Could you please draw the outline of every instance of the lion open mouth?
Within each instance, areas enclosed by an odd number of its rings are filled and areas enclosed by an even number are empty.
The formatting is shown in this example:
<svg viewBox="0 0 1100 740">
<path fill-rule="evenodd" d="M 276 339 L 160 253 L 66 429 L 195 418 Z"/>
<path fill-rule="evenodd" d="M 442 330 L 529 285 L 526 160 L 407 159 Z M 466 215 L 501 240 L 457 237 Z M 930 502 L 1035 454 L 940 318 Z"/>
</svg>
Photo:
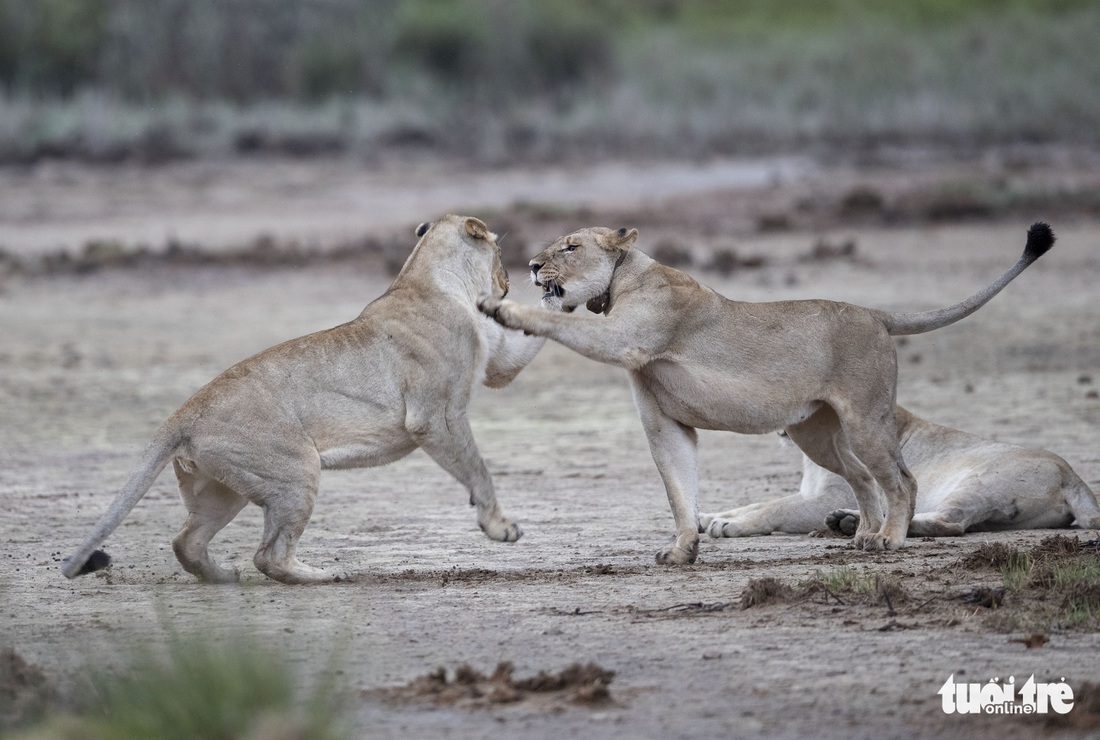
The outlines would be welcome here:
<svg viewBox="0 0 1100 740">
<path fill-rule="evenodd" d="M 546 281 L 541 284 L 544 289 L 543 298 L 562 298 L 565 292 L 563 288 L 558 284 L 552 281 Z"/>
</svg>

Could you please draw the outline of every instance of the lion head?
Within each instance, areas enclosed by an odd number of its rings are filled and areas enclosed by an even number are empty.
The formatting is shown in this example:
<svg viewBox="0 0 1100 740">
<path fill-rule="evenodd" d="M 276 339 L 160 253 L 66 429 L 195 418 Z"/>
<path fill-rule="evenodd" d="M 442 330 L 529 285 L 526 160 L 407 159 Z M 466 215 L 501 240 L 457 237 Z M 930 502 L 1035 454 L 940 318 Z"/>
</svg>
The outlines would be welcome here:
<svg viewBox="0 0 1100 740">
<path fill-rule="evenodd" d="M 570 311 L 581 305 L 588 305 L 593 310 L 599 312 L 606 306 L 606 298 L 616 266 L 638 238 L 637 229 L 593 227 L 582 229 L 561 237 L 529 262 L 533 284 L 544 289 L 544 299 L 552 308 Z"/>
<path fill-rule="evenodd" d="M 492 295 L 499 299 L 507 295 L 509 288 L 508 274 L 502 263 L 500 247 L 497 234 L 489 230 L 488 226 L 478 218 L 452 215 L 446 215 L 437 221 L 421 223 L 415 232 L 420 241 L 407 262 L 411 263 L 419 253 L 433 254 L 432 260 L 437 261 L 445 257 L 456 257 L 469 268 L 462 270 L 463 274 L 479 274 L 487 260 L 490 268 Z M 454 244 L 456 235 L 467 251 L 454 254 Z"/>
</svg>

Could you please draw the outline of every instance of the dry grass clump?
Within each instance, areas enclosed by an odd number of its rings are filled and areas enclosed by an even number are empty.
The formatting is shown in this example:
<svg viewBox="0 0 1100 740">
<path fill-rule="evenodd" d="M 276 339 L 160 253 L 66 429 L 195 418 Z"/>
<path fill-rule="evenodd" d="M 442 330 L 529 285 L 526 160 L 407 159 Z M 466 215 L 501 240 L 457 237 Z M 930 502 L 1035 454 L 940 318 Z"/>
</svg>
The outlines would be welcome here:
<svg viewBox="0 0 1100 740">
<path fill-rule="evenodd" d="M 992 543 L 982 543 L 979 547 L 958 560 L 958 565 L 967 569 L 1017 567 L 1025 564 L 1028 556 L 1015 547 L 1000 542 Z"/>
<path fill-rule="evenodd" d="M 741 595 L 741 608 L 746 609 L 774 603 L 786 603 L 809 600 L 816 596 L 822 596 L 844 605 L 870 605 L 883 604 L 892 612 L 895 605 L 906 604 L 912 599 L 898 578 L 873 572 L 865 569 L 858 570 L 848 566 L 826 570 L 819 570 L 810 578 L 792 586 L 772 577 L 750 580 Z"/>
<path fill-rule="evenodd" d="M 1100 556 L 1091 542 L 1082 543 L 1077 536 L 1052 535 L 1026 551 L 1000 544 L 984 544 L 960 560 L 964 566 L 1000 568 L 1004 588 L 994 589 L 1001 594 L 996 606 L 1003 600 L 1012 606 L 1010 613 L 999 615 L 998 620 L 1004 629 L 1031 628 L 1049 629 L 1053 627 L 1086 627 L 1100 624 Z"/>
<path fill-rule="evenodd" d="M 793 599 L 796 595 L 795 589 L 773 577 L 767 577 L 759 579 L 751 579 L 742 592 L 740 600 L 741 609 L 746 609 L 776 602 L 787 602 Z"/>
</svg>

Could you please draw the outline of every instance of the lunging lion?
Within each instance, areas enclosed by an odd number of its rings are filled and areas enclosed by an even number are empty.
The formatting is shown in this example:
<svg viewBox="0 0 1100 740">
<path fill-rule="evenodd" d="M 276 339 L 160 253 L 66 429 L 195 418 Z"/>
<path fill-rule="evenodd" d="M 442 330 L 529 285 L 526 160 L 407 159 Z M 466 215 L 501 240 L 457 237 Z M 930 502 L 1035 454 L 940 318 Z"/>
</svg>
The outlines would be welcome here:
<svg viewBox="0 0 1100 740">
<path fill-rule="evenodd" d="M 1069 527 L 1100 529 L 1100 507 L 1093 492 L 1061 457 L 1044 449 L 1029 449 L 1002 443 L 932 423 L 899 406 L 896 411 L 898 437 L 903 457 L 918 484 L 915 512 L 908 529 L 909 536 L 958 536 L 966 532 Z M 819 466 L 804 454 L 800 492 L 771 501 L 758 502 L 720 513 L 700 514 L 700 530 L 715 538 L 766 535 L 773 532 L 807 533 L 827 527 L 842 534 L 853 535 L 860 520 L 850 486 L 841 478 Z"/>
<path fill-rule="evenodd" d="M 478 301 L 479 308 L 505 326 L 553 339 L 589 358 L 628 369 L 635 402 L 672 508 L 677 531 L 676 542 L 657 553 L 658 563 L 691 563 L 697 558 L 698 539 L 696 427 L 756 434 L 782 429 L 814 462 L 844 478 L 853 489 L 861 516 L 854 545 L 868 551 L 902 547 L 913 511 L 917 485 L 902 459 L 895 425 L 896 355 L 891 336 L 926 332 L 949 325 L 976 311 L 1054 244 L 1054 236 L 1048 224 L 1032 225 L 1023 255 L 1007 273 L 971 298 L 948 308 L 918 313 L 892 313 L 834 301 L 812 300 L 753 303 L 732 301 L 633 248 L 637 229 L 586 228 L 560 238 L 530 262 L 534 281 L 545 288 L 545 300 L 568 310 L 587 304 L 607 318 L 551 312 L 486 295 Z"/>
<path fill-rule="evenodd" d="M 467 421 L 467 407 L 476 385 L 505 386 L 537 353 L 545 340 L 504 329 L 479 313 L 474 303 L 481 293 L 503 298 L 509 288 L 496 237 L 480 219 L 451 215 L 416 229 L 419 241 L 391 287 L 350 323 L 282 343 L 235 365 L 198 391 L 158 429 L 135 471 L 79 549 L 61 567 L 68 578 L 105 567 L 110 559 L 98 548 L 149 489 L 168 462 L 172 461 L 189 516 L 172 545 L 182 567 L 207 582 L 237 581 L 238 569 L 213 562 L 208 552 L 209 541 L 250 501 L 264 509 L 264 534 L 253 563 L 270 578 L 290 584 L 338 579 L 340 574 L 304 565 L 296 556 L 296 546 L 311 516 L 321 469 L 381 466 L 420 448 L 469 490 L 479 526 L 490 539 L 509 542 L 521 537 L 521 529 L 504 516 Z"/>
</svg>

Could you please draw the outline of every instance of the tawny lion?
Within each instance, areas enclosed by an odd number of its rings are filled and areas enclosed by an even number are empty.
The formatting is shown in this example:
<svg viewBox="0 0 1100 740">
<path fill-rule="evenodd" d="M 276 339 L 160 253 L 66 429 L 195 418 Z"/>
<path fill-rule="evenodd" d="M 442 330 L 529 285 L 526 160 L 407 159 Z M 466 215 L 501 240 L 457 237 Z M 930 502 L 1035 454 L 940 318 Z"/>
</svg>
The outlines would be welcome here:
<svg viewBox="0 0 1100 740">
<path fill-rule="evenodd" d="M 467 407 L 476 385 L 505 386 L 536 354 L 545 340 L 505 330 L 479 313 L 474 303 L 480 293 L 503 297 L 509 288 L 496 237 L 480 219 L 451 215 L 417 228 L 418 244 L 389 289 L 349 323 L 280 344 L 233 366 L 198 391 L 156 431 L 137 468 L 79 549 L 62 564 L 68 578 L 105 567 L 110 559 L 98 548 L 146 493 L 165 466 L 172 461 L 189 517 L 173 541 L 174 552 L 185 570 L 208 582 L 237 581 L 238 569 L 213 562 L 207 550 L 211 539 L 250 501 L 264 509 L 264 533 L 253 563 L 267 576 L 289 584 L 336 580 L 344 574 L 305 565 L 296 557 L 297 544 L 312 514 L 321 469 L 380 466 L 420 448 L 468 489 L 481 528 L 491 540 L 516 541 L 522 530 L 504 516 L 467 421 Z"/>
<path fill-rule="evenodd" d="M 826 300 L 749 303 L 727 299 L 682 272 L 658 263 L 633 247 L 639 233 L 634 229 L 586 228 L 560 238 L 530 262 L 533 279 L 546 290 L 545 301 L 569 310 L 585 304 L 607 317 L 552 312 L 486 295 L 479 300 L 480 309 L 507 327 L 550 338 L 587 357 L 628 369 L 635 402 L 674 514 L 677 541 L 656 554 L 660 563 L 692 563 L 698 555 L 697 428 L 757 434 L 783 429 L 812 461 L 844 478 L 854 491 L 861 517 L 854 539 L 856 547 L 873 550 L 902 547 L 913 514 L 917 485 L 902 459 L 895 423 L 897 364 L 892 336 L 923 333 L 952 324 L 976 311 L 1053 245 L 1055 237 L 1047 223 L 1032 225 L 1022 257 L 1001 278 L 965 301 L 943 309 L 913 313 L 894 313 Z"/>
</svg>

